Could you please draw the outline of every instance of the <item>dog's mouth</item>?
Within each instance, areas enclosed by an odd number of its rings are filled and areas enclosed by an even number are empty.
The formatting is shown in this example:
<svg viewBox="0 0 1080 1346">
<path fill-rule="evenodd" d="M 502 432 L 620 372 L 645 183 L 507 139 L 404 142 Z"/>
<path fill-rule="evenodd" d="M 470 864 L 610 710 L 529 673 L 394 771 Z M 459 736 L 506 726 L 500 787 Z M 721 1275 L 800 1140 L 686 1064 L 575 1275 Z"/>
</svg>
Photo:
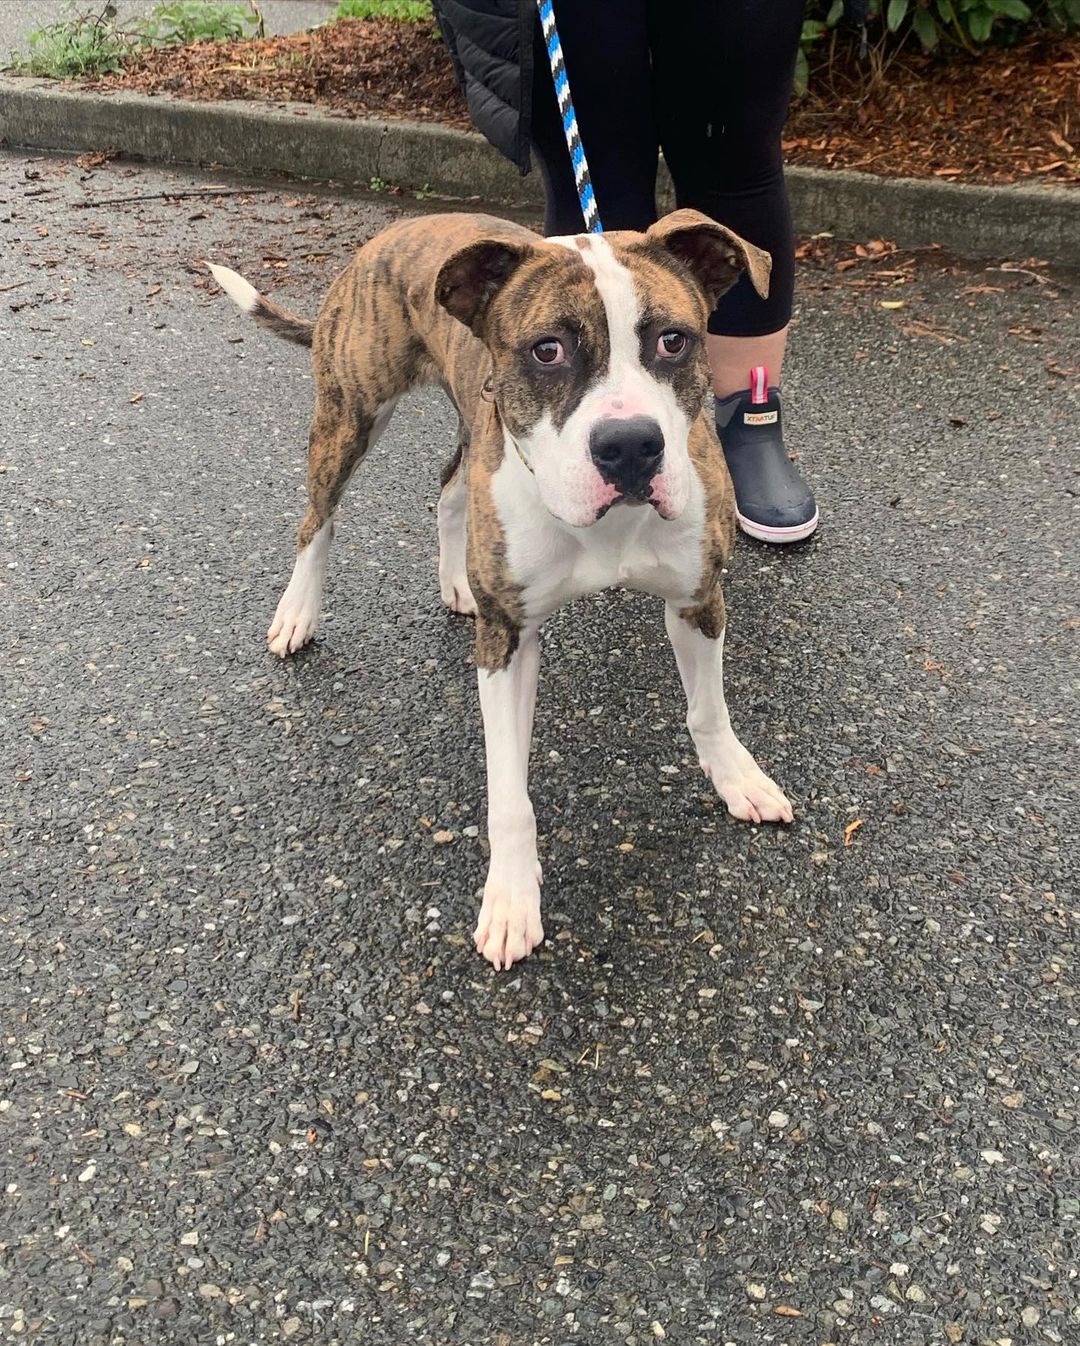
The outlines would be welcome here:
<svg viewBox="0 0 1080 1346">
<path fill-rule="evenodd" d="M 666 517 L 662 502 L 651 492 L 651 484 L 648 493 L 633 492 L 621 493 L 612 500 L 601 505 L 596 512 L 595 520 L 598 521 L 614 508 L 621 506 L 636 509 L 650 504 L 662 517 Z"/>
<path fill-rule="evenodd" d="M 577 509 L 562 511 L 557 508 L 551 511 L 577 528 L 587 528 L 599 522 L 618 506 L 624 506 L 628 510 L 638 510 L 648 505 L 665 521 L 677 519 L 682 512 L 683 504 L 678 487 L 678 481 L 669 470 L 660 470 L 649 475 L 642 473 L 628 480 L 613 482 L 596 476 L 583 491 L 579 481 L 571 480 L 571 496 L 577 495 Z M 630 517 L 626 516 L 626 526 L 630 526 Z"/>
</svg>

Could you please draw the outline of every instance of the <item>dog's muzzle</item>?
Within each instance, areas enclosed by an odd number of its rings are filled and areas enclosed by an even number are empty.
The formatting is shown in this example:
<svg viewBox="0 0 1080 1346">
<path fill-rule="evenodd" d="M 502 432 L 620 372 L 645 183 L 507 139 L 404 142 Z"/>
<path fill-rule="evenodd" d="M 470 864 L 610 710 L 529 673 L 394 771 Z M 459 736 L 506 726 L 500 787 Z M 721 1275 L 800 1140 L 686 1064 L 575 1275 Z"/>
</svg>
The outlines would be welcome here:
<svg viewBox="0 0 1080 1346">
<path fill-rule="evenodd" d="M 661 469 L 664 452 L 664 435 L 658 422 L 646 415 L 626 418 L 606 418 L 593 425 L 589 438 L 589 449 L 592 460 L 604 482 L 615 488 L 622 500 L 644 502 L 650 499 L 652 480 Z"/>
</svg>

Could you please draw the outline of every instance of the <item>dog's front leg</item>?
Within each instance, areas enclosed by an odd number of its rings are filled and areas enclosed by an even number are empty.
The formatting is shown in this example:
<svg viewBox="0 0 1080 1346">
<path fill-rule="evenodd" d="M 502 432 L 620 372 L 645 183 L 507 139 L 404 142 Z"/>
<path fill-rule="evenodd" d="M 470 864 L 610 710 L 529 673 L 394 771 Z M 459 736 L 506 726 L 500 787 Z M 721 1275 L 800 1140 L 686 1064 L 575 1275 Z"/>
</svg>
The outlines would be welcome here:
<svg viewBox="0 0 1080 1346">
<path fill-rule="evenodd" d="M 792 807 L 781 790 L 758 766 L 750 752 L 741 743 L 732 729 L 723 689 L 723 654 L 724 634 L 722 598 L 718 594 L 708 608 L 680 609 L 670 602 L 665 605 L 665 620 L 687 699 L 687 724 L 703 770 L 710 777 L 733 817 L 756 823 L 764 821 L 792 822 Z"/>
<path fill-rule="evenodd" d="M 535 631 L 523 630 L 516 650 L 505 666 L 494 671 L 478 668 L 479 687 L 485 738 L 488 792 L 488 827 L 490 862 L 475 938 L 477 950 L 500 971 L 525 957 L 544 940 L 540 912 L 540 867 L 537 854 L 535 817 L 528 793 L 527 782 L 539 662 L 539 646 Z"/>
</svg>

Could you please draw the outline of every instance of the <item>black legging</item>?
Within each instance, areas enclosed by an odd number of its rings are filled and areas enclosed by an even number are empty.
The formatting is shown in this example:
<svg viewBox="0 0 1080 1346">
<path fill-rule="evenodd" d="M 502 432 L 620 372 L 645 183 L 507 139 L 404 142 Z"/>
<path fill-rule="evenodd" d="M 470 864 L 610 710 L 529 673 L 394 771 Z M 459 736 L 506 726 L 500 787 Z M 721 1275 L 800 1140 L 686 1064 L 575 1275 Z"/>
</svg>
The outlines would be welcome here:
<svg viewBox="0 0 1080 1346">
<path fill-rule="evenodd" d="M 709 322 L 710 333 L 747 337 L 769 334 L 783 328 L 791 317 L 794 271 L 794 243 L 789 205 L 783 177 L 780 137 L 790 97 L 805 0 L 556 0 L 555 10 L 570 86 L 604 228 L 644 229 L 656 219 L 655 193 L 658 147 L 662 147 L 674 184 L 678 206 L 700 209 L 773 255 L 770 297 L 761 301 L 745 276 L 721 299 Z M 537 26 L 532 114 L 534 147 L 544 181 L 547 204 L 544 229 L 548 235 L 581 232 L 583 223 L 543 42 Z"/>
</svg>

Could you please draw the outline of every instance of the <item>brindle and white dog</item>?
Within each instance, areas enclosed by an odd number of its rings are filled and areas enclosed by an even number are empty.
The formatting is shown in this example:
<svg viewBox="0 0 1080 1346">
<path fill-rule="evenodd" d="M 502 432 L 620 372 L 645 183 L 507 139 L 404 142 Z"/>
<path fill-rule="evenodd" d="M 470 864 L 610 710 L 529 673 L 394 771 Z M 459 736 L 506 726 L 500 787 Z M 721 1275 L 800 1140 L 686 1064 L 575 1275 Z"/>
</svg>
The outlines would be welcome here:
<svg viewBox="0 0 1080 1346">
<path fill-rule="evenodd" d="M 734 495 L 705 400 L 710 386 L 704 339 L 708 312 L 745 267 L 759 293 L 767 293 L 770 257 L 701 214 L 680 209 L 641 234 L 626 232 L 545 240 L 516 225 L 481 215 L 426 216 L 397 222 L 365 245 L 331 287 L 316 323 L 286 313 L 230 270 L 212 266 L 213 276 L 242 309 L 276 334 L 312 347 L 317 400 L 310 432 L 307 512 L 301 525 L 296 566 L 269 628 L 268 647 L 283 657 L 310 641 L 319 615 L 334 516 L 349 478 L 387 423 L 401 394 L 422 383 L 441 384 L 460 414 L 458 452 L 445 473 L 438 512 L 441 595 L 451 610 L 476 616 L 475 651 L 486 744 L 490 862 L 475 938 L 477 948 L 497 969 L 510 967 L 543 941 L 536 822 L 526 785 L 539 661 L 538 628 L 549 614 L 574 597 L 619 584 L 660 597 L 688 703 L 687 723 L 702 766 L 736 819 L 790 822 L 791 804 L 738 740 L 730 724 L 721 681 L 725 616 L 721 579 L 733 542 Z"/>
</svg>

